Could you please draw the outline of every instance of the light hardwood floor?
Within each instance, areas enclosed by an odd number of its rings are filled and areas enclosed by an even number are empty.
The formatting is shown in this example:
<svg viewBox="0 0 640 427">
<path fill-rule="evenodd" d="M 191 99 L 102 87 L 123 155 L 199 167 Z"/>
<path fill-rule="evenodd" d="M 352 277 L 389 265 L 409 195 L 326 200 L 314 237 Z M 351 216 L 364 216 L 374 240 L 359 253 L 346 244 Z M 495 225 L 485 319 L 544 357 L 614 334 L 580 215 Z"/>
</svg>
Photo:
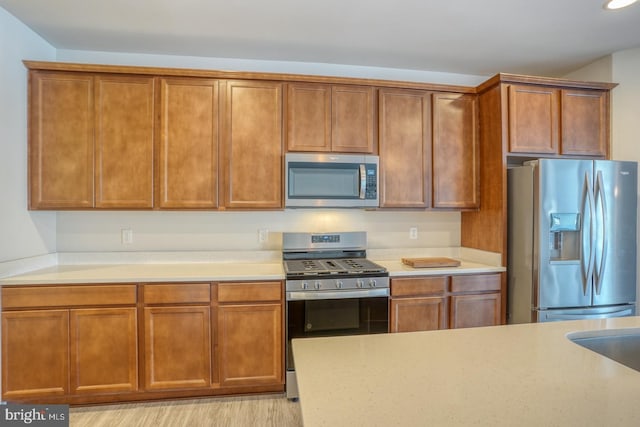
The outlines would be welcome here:
<svg viewBox="0 0 640 427">
<path fill-rule="evenodd" d="M 197 399 L 149 402 L 83 407 L 71 407 L 70 412 L 70 427 L 181 427 L 227 426 L 232 427 L 258 426 L 295 427 L 303 426 L 299 403 L 287 400 L 283 394 L 271 394 L 271 395 Z"/>
</svg>

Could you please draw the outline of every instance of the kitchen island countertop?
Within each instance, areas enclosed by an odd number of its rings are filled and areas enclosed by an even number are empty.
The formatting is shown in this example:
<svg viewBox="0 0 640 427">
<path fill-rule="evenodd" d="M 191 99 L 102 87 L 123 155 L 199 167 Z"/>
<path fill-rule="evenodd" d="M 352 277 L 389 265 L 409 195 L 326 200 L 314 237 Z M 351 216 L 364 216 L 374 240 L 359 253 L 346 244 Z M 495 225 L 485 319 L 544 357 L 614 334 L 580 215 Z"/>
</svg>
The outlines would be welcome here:
<svg viewBox="0 0 640 427">
<path fill-rule="evenodd" d="M 454 426 L 458 425 L 501 426 L 640 426 L 640 373 L 571 342 L 565 334 L 575 331 L 640 327 L 640 316 L 625 318 L 573 321 L 406 333 L 299 339 L 292 341 L 303 419 L 305 427 L 326 426 Z"/>
</svg>

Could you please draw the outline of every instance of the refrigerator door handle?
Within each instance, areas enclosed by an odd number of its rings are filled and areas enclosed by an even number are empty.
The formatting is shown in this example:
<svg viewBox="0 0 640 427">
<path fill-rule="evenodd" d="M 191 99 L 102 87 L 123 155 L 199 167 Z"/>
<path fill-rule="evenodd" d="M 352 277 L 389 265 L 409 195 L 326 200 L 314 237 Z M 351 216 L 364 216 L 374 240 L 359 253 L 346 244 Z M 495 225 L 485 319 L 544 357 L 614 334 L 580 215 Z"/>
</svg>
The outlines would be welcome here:
<svg viewBox="0 0 640 427">
<path fill-rule="evenodd" d="M 607 206 L 605 198 L 604 186 L 603 182 L 602 171 L 598 171 L 594 189 L 596 202 L 599 202 L 597 207 L 600 215 L 595 217 L 596 221 L 596 232 L 600 238 L 596 238 L 597 243 L 596 248 L 598 252 L 594 267 L 594 273 L 595 291 L 596 295 L 600 295 L 603 283 L 602 275 L 606 260 L 607 254 L 607 230 L 606 226 L 607 222 Z"/>
<path fill-rule="evenodd" d="M 594 247 L 594 241 L 593 218 L 595 209 L 594 204 L 594 198 L 589 173 L 585 172 L 583 189 L 584 195 L 581 219 L 582 223 L 581 225 L 582 255 L 580 259 L 583 285 L 583 295 L 587 295 L 593 271 L 595 258 Z M 588 221 L 585 222 L 587 209 L 588 209 Z"/>
</svg>

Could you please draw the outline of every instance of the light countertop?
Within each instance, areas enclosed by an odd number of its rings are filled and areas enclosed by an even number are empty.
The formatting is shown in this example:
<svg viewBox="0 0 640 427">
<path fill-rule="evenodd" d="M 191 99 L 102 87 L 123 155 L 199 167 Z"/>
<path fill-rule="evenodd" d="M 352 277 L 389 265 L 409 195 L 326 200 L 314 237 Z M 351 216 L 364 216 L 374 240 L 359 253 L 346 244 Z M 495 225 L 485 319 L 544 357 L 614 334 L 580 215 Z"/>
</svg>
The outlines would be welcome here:
<svg viewBox="0 0 640 427">
<path fill-rule="evenodd" d="M 292 341 L 304 427 L 327 426 L 572 426 L 640 426 L 640 373 L 574 343 L 566 338 L 566 334 L 575 331 L 640 327 L 640 317 L 514 325 L 422 332 L 324 338 L 299 339 Z"/>
<path fill-rule="evenodd" d="M 461 264 L 457 267 L 442 267 L 416 268 L 403 264 L 400 258 L 391 260 L 373 260 L 377 263 L 385 267 L 389 272 L 391 277 L 441 275 L 464 274 L 479 274 L 501 272 L 506 271 L 505 267 L 494 266 L 465 260 L 461 260 Z"/>
<path fill-rule="evenodd" d="M 0 285 L 41 284 L 113 283 L 132 282 L 177 282 L 259 280 L 280 280 L 284 279 L 282 264 L 278 263 L 174 263 L 152 264 L 110 264 L 88 265 L 62 265 L 54 266 L 7 278 L 0 281 Z"/>
<path fill-rule="evenodd" d="M 249 256 L 249 261 L 242 261 L 227 259 L 223 262 L 211 261 L 191 262 L 184 256 L 176 262 L 166 262 L 158 256 L 151 257 L 141 256 L 137 258 L 130 254 L 126 257 L 133 258 L 135 262 L 119 262 L 122 257 L 116 259 L 105 257 L 108 262 L 100 262 L 100 257 L 89 258 L 85 256 L 70 259 L 80 263 L 61 263 L 16 274 L 0 279 L 0 285 L 53 284 L 147 282 L 212 281 L 265 280 L 285 280 L 285 273 L 280 259 L 253 259 Z M 399 254 L 397 258 L 371 259 L 388 269 L 391 277 L 419 275 L 478 274 L 505 271 L 504 267 L 463 260 L 459 267 L 449 268 L 413 268 L 402 264 Z M 93 262 L 86 262 L 87 258 Z"/>
</svg>

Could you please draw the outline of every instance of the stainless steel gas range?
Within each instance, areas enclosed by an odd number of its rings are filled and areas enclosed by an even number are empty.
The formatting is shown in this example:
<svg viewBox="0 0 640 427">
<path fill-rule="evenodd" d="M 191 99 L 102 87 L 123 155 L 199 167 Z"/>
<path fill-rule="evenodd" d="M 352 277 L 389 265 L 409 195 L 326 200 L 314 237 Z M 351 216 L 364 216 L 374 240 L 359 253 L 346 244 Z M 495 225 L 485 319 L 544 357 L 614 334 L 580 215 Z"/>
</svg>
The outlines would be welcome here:
<svg viewBox="0 0 640 427">
<path fill-rule="evenodd" d="M 291 340 L 296 338 L 384 333 L 388 332 L 389 275 L 386 268 L 366 259 L 366 232 L 337 232 L 333 233 L 283 233 L 283 260 L 286 278 L 286 383 L 287 397 L 292 400 L 298 397 Z"/>
</svg>

